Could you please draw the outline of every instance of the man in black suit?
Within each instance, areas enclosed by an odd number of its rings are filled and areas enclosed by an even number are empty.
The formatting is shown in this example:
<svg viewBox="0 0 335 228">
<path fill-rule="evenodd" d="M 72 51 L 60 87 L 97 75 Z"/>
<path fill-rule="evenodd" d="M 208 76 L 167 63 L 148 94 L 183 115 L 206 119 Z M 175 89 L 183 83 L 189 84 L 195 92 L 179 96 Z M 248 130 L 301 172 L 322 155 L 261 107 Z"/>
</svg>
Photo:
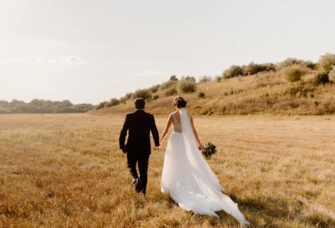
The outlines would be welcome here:
<svg viewBox="0 0 335 228">
<path fill-rule="evenodd" d="M 148 165 L 149 157 L 151 153 L 150 136 L 150 130 L 152 134 L 157 150 L 159 146 L 159 136 L 153 115 L 144 112 L 145 102 L 142 98 L 137 98 L 134 102 L 136 110 L 134 113 L 130 113 L 126 115 L 125 121 L 122 129 L 120 133 L 119 144 L 122 151 L 127 154 L 127 165 L 131 175 L 133 179 L 133 184 L 135 184 L 135 188 L 136 192 L 140 192 L 146 194 L 147 177 Z M 125 144 L 125 138 L 129 129 L 129 134 L 126 146 Z M 136 169 L 136 165 L 137 161 L 140 175 L 139 177 Z"/>
</svg>

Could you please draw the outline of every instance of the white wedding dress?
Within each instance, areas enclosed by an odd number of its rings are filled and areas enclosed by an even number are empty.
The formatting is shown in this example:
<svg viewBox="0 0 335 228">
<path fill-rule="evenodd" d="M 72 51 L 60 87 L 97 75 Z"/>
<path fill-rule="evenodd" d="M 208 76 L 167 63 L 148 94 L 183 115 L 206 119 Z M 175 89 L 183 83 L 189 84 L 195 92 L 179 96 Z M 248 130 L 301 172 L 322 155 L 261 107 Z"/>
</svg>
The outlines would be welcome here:
<svg viewBox="0 0 335 228">
<path fill-rule="evenodd" d="M 181 122 L 180 125 L 173 114 L 173 119 L 174 131 L 170 136 L 166 150 L 161 182 L 161 189 L 163 193 L 169 194 L 176 203 L 183 209 L 187 211 L 192 211 L 196 214 L 201 214 L 219 217 L 215 212 L 223 210 L 230 214 L 234 217 L 245 227 L 250 224 L 239 210 L 236 204 L 226 195 L 221 192 L 223 190 L 217 178 L 201 154 L 197 146 L 195 137 L 190 120 L 191 116 L 184 107 L 179 110 Z"/>
</svg>

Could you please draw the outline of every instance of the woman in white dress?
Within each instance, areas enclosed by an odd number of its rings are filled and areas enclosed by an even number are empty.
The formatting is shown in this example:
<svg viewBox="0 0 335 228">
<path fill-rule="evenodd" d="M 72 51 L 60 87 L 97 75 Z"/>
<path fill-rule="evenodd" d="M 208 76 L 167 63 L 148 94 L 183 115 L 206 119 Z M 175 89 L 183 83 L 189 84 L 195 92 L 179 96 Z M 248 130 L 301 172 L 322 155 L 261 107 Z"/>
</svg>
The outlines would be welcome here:
<svg viewBox="0 0 335 228">
<path fill-rule="evenodd" d="M 173 124 L 174 130 L 169 139 L 166 150 L 161 182 L 161 191 L 170 195 L 175 202 L 183 209 L 187 211 L 192 211 L 196 214 L 201 214 L 219 217 L 215 212 L 223 210 L 230 214 L 234 217 L 245 227 L 250 224 L 239 210 L 236 204 L 226 195 L 221 192 L 223 190 L 217 178 L 204 159 L 199 151 L 198 146 L 203 150 L 205 149 L 199 139 L 193 123 L 193 118 L 185 109 L 187 102 L 179 96 L 174 99 L 174 105 L 177 111 L 170 114 L 167 124 L 160 141 L 160 146 L 171 126 Z"/>
</svg>

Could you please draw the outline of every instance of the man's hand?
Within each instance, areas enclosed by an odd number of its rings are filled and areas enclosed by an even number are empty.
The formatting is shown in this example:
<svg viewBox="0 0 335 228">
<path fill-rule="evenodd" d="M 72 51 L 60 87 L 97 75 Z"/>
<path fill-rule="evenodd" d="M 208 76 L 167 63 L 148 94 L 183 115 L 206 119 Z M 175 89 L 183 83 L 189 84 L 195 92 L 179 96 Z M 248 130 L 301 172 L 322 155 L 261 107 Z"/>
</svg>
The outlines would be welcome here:
<svg viewBox="0 0 335 228">
<path fill-rule="evenodd" d="M 123 148 L 122 151 L 125 155 L 127 152 L 126 148 Z"/>
<path fill-rule="evenodd" d="M 161 148 L 161 143 L 159 143 L 159 146 L 155 148 L 158 150 L 162 149 Z"/>
</svg>

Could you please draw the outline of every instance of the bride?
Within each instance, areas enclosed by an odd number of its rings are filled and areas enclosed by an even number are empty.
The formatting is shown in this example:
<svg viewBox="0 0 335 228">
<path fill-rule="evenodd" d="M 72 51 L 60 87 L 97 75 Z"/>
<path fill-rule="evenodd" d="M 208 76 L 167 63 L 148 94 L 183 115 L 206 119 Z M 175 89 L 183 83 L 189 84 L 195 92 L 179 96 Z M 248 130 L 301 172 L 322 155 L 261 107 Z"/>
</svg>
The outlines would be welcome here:
<svg viewBox="0 0 335 228">
<path fill-rule="evenodd" d="M 161 181 L 161 191 L 170 195 L 175 202 L 183 209 L 187 211 L 192 211 L 197 214 L 209 215 L 218 217 L 215 211 L 223 210 L 235 217 L 245 228 L 250 223 L 245 219 L 244 215 L 240 212 L 236 204 L 226 195 L 221 192 L 223 190 L 217 178 L 204 159 L 199 151 L 198 146 L 200 146 L 202 151 L 206 148 L 201 144 L 195 129 L 192 116 L 185 109 L 187 103 L 181 96 L 175 98 L 173 103 L 177 111 L 170 114 L 167 124 L 160 141 L 160 145 L 169 131 L 172 124 L 175 130 L 170 137 L 167 145 Z"/>
</svg>

